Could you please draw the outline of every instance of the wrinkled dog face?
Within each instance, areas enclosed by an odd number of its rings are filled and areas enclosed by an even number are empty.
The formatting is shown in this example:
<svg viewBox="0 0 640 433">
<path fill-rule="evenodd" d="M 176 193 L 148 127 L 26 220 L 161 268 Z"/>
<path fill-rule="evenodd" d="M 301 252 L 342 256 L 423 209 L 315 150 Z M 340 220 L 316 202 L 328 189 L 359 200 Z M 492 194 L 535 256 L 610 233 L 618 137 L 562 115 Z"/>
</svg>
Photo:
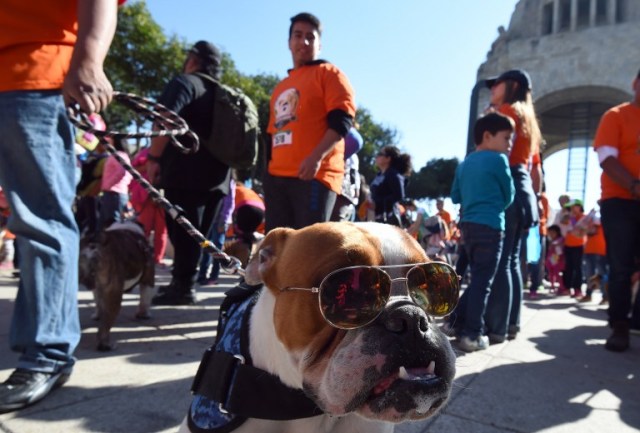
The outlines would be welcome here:
<svg viewBox="0 0 640 433">
<path fill-rule="evenodd" d="M 251 283 L 262 282 L 270 290 L 262 295 L 275 305 L 272 318 L 277 338 L 281 342 L 290 363 L 274 373 L 296 378 L 289 381 L 293 384 L 299 382 L 307 393 L 327 414 L 338 415 L 355 412 L 366 418 L 392 422 L 422 419 L 434 414 L 447 401 L 455 373 L 455 356 L 447 339 L 437 328 L 430 317 L 410 299 L 404 282 L 393 282 L 391 298 L 381 315 L 373 323 L 357 329 L 345 330 L 332 327 L 322 317 L 318 303 L 318 294 L 307 291 L 281 291 L 287 287 L 317 288 L 325 275 L 337 269 L 358 265 L 391 265 L 428 262 L 427 258 L 418 244 L 404 232 L 392 226 L 379 224 L 322 223 L 301 230 L 277 229 L 269 233 L 263 242 L 256 257 L 247 267 L 247 281 Z M 393 278 L 402 277 L 408 268 L 388 271 Z"/>
</svg>

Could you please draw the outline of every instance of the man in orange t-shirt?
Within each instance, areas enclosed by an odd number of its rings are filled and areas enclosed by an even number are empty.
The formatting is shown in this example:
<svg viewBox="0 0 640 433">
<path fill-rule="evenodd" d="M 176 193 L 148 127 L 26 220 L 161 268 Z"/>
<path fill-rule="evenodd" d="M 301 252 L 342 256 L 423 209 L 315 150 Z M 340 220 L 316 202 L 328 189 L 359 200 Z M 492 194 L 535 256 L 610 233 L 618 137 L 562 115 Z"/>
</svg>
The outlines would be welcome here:
<svg viewBox="0 0 640 433">
<path fill-rule="evenodd" d="M 17 237 L 20 251 L 20 279 L 9 336 L 10 348 L 20 354 L 16 369 L 0 387 L 0 413 L 17 410 L 40 400 L 67 381 L 75 363 L 73 354 L 81 335 L 77 306 L 79 235 L 72 209 L 76 186 L 75 176 L 74 131 L 67 117 L 66 106 L 74 101 L 88 114 L 103 110 L 112 99 L 112 88 L 103 70 L 103 63 L 115 31 L 117 12 L 117 0 L 3 0 L 0 10 L 0 134 L 0 184 L 6 193 L 12 212 L 7 225 Z"/>
<path fill-rule="evenodd" d="M 450 213 L 446 210 L 444 208 L 444 200 L 442 199 L 437 199 L 436 202 L 436 207 L 438 211 L 437 213 L 443 220 L 447 226 L 448 227 L 450 226 L 452 219 Z"/>
<path fill-rule="evenodd" d="M 600 205 L 601 219 L 607 246 L 607 257 L 610 269 L 609 290 L 609 325 L 613 330 L 604 347 L 612 351 L 626 351 L 629 346 L 630 327 L 640 329 L 640 296 L 636 297 L 631 322 L 628 315 L 632 309 L 631 300 L 631 276 L 636 270 L 635 260 L 637 255 L 637 247 L 640 241 L 640 70 L 632 82 L 633 99 L 610 109 L 603 116 L 598 127 L 594 141 L 594 148 L 597 153 L 602 168 L 601 185 L 602 192 Z"/>
<path fill-rule="evenodd" d="M 289 34 L 289 45 L 294 65 L 287 77 L 276 86 L 271 97 L 268 131 L 271 137 L 268 167 L 264 180 L 264 188 L 266 209 L 265 220 L 267 232 L 276 227 L 302 228 L 317 222 L 329 221 L 337 195 L 340 191 L 344 172 L 344 137 L 352 125 L 355 114 L 355 106 L 353 90 L 346 76 L 335 66 L 318 58 L 320 47 L 321 25 L 317 17 L 307 13 L 301 13 L 291 18 Z"/>
</svg>

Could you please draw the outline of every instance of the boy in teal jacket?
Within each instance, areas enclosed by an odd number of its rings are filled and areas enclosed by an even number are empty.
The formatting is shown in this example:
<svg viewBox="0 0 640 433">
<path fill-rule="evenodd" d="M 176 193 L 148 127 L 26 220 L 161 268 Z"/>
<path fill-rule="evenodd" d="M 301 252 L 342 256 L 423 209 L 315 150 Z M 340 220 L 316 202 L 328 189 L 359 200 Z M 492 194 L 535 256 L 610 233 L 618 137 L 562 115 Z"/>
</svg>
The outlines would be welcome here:
<svg viewBox="0 0 640 433">
<path fill-rule="evenodd" d="M 449 318 L 449 327 L 456 330 L 459 348 L 467 352 L 486 349 L 490 341 L 484 333 L 484 314 L 491 285 L 497 271 L 503 243 L 505 224 L 505 210 L 514 199 L 515 190 L 509 168 L 507 156 L 511 148 L 514 125 L 511 119 L 498 113 L 490 113 L 478 119 L 474 127 L 474 141 L 476 145 L 476 151 L 468 155 L 457 168 L 451 192 L 452 202 L 461 204 L 461 229 L 466 253 L 469 258 L 471 282 L 463 294 L 456 309 Z"/>
</svg>

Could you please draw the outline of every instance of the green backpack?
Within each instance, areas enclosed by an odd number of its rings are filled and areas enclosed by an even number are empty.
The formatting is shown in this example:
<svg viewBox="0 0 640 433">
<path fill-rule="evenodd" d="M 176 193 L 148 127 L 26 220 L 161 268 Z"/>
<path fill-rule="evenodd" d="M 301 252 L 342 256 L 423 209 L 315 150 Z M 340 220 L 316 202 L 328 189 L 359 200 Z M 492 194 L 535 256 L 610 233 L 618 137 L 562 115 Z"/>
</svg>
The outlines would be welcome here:
<svg viewBox="0 0 640 433">
<path fill-rule="evenodd" d="M 240 90 L 223 84 L 206 74 L 196 73 L 195 75 L 214 83 L 214 102 L 211 134 L 207 137 L 200 137 L 201 143 L 215 158 L 232 168 L 242 170 L 249 169 L 256 165 L 258 154 L 258 144 L 259 130 L 257 109 L 251 99 Z"/>
</svg>

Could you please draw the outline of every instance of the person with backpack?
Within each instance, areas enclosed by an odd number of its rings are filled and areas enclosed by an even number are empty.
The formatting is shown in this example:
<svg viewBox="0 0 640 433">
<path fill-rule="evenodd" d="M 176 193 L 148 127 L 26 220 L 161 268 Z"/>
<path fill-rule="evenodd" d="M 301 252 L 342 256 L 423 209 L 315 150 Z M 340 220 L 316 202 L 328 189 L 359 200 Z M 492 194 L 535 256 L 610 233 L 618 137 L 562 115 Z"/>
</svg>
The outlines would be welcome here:
<svg viewBox="0 0 640 433">
<path fill-rule="evenodd" d="M 266 207 L 265 222 L 267 231 L 277 227 L 301 228 L 317 222 L 329 221 L 337 196 L 341 192 L 344 173 L 344 138 L 353 124 L 355 105 L 353 90 L 345 74 L 332 64 L 318 58 L 320 50 L 321 24 L 318 18 L 309 13 L 301 13 L 291 18 L 289 32 L 289 48 L 292 54 L 293 66 L 286 78 L 276 85 L 271 97 L 268 131 L 271 137 L 268 159 L 268 168 L 264 177 L 264 191 Z"/>
<path fill-rule="evenodd" d="M 183 154 L 177 147 L 170 144 L 168 137 L 155 137 L 152 141 L 147 158 L 147 173 L 151 181 L 164 189 L 166 199 L 183 210 L 186 218 L 202 233 L 207 234 L 220 211 L 224 197 L 229 194 L 230 176 L 229 165 L 215 158 L 203 143 L 210 137 L 215 127 L 213 120 L 215 115 L 216 92 L 219 88 L 217 82 L 221 74 L 221 51 L 208 41 L 199 41 L 188 51 L 182 73 L 168 83 L 158 101 L 181 116 L 202 141 L 197 153 Z M 174 248 L 174 258 L 171 281 L 167 286 L 161 287 L 151 302 L 155 305 L 190 305 L 196 302 L 195 285 L 199 261 L 202 253 L 200 245 L 167 214 L 167 226 L 169 238 Z M 228 143 L 217 143 L 222 147 Z M 191 143 L 185 142 L 185 148 Z"/>
</svg>

